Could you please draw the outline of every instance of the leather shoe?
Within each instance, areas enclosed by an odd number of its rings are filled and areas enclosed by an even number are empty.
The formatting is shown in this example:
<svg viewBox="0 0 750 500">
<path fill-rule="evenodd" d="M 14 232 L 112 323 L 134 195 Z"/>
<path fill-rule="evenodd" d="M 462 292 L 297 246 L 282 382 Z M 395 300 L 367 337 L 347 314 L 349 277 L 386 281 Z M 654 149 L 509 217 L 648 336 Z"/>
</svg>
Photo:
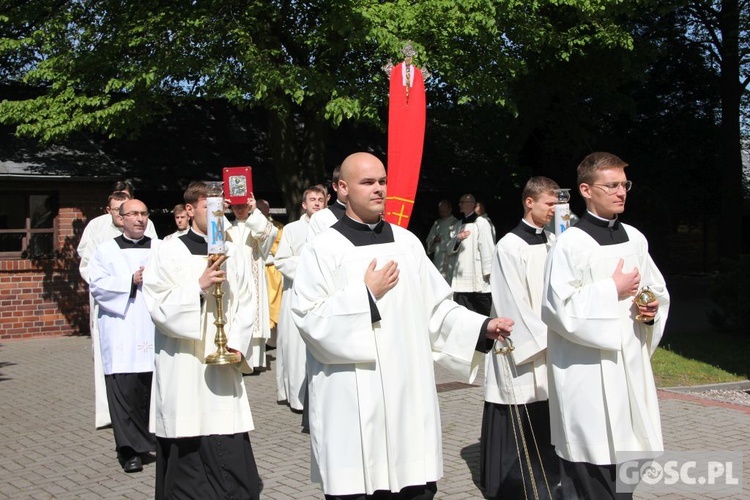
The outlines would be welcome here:
<svg viewBox="0 0 750 500">
<path fill-rule="evenodd" d="M 136 455 L 128 460 L 124 463 L 123 468 L 124 472 L 129 473 L 139 472 L 143 470 L 142 460 L 141 460 L 140 456 Z"/>
</svg>

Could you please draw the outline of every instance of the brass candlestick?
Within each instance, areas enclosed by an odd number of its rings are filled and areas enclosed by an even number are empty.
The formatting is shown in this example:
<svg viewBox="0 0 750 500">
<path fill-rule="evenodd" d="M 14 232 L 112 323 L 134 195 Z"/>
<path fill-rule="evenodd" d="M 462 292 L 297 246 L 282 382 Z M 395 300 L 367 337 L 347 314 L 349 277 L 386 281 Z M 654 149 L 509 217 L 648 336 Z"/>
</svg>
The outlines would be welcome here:
<svg viewBox="0 0 750 500">
<path fill-rule="evenodd" d="M 227 337 L 224 331 L 224 326 L 227 322 L 224 319 L 224 291 L 221 287 L 221 282 L 214 284 L 214 291 L 210 293 L 216 300 L 216 319 L 213 324 L 216 325 L 216 334 L 214 337 L 214 344 L 216 344 L 216 352 L 206 356 L 206 365 L 229 365 L 240 362 L 241 358 L 239 354 L 227 350 Z M 227 259 L 226 255 L 213 255 L 209 258 L 213 260 L 220 260 L 221 262 L 217 268 Z"/>
<path fill-rule="evenodd" d="M 223 298 L 224 294 L 221 283 L 215 283 L 212 294 L 216 301 L 217 306 L 216 317 L 214 324 L 217 327 L 214 342 L 217 347 L 217 351 L 207 356 L 205 360 L 206 364 L 211 365 L 235 364 L 241 362 L 241 357 L 238 353 L 231 352 L 226 349 L 227 339 L 224 329 L 226 322 L 224 318 L 223 303 Z M 218 267 L 227 259 L 227 255 L 211 255 L 212 260 L 222 260 Z"/>
<path fill-rule="evenodd" d="M 222 182 L 214 181 L 205 181 L 207 196 L 206 200 L 207 210 L 207 242 L 209 258 L 208 264 L 218 270 L 227 259 L 225 241 L 223 212 L 224 206 Z M 216 318 L 214 322 L 217 329 L 214 342 L 217 347 L 217 351 L 207 356 L 205 362 L 209 365 L 217 365 L 232 364 L 241 362 L 241 355 L 228 351 L 226 347 L 227 339 L 224 329 L 225 322 L 223 307 L 223 298 L 224 294 L 221 283 L 216 283 L 212 294 L 216 301 Z"/>
</svg>

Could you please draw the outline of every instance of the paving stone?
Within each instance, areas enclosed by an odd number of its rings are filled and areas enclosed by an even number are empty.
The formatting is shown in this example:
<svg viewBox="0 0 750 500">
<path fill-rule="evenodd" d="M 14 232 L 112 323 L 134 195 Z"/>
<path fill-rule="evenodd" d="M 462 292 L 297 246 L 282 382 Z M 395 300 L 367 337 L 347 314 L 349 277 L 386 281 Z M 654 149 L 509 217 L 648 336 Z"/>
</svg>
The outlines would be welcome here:
<svg viewBox="0 0 750 500">
<path fill-rule="evenodd" d="M 154 463 L 146 464 L 142 473 L 123 474 L 116 459 L 111 429 L 94 430 L 93 369 L 89 337 L 60 337 L 5 341 L 0 346 L 0 389 L 2 396 L 0 417 L 0 498 L 19 499 L 41 498 L 82 499 L 120 498 L 153 499 Z M 300 416 L 275 401 L 275 365 L 272 361 L 271 370 L 244 379 L 250 399 L 256 429 L 249 433 L 263 484 L 262 499 L 321 499 L 320 486 L 310 482 L 310 464 L 309 435 L 300 432 Z M 449 372 L 438 367 L 436 371 L 443 432 L 444 478 L 439 481 L 437 499 L 482 499 L 479 483 L 479 440 L 483 403 L 482 372 L 470 386 L 466 380 L 458 380 Z M 712 404 L 660 393 L 660 402 L 665 447 L 670 451 L 720 450 L 746 452 L 750 447 L 750 413 Z M 717 492 L 710 494 L 696 492 L 683 485 L 672 492 L 635 491 L 638 500 L 667 499 L 744 498 L 741 494 Z M 750 486 L 750 468 L 749 464 L 742 473 L 742 483 Z"/>
</svg>

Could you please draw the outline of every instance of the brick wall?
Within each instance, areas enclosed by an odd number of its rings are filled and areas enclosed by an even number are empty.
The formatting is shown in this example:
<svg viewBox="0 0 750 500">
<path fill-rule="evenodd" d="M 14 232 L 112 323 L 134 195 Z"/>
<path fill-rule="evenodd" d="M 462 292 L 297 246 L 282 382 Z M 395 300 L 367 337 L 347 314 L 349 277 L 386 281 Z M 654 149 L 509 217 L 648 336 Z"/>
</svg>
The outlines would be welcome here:
<svg viewBox="0 0 750 500">
<path fill-rule="evenodd" d="M 88 315 L 87 292 L 79 283 L 79 277 L 76 265 L 68 259 L 48 259 L 43 263 L 25 259 L 13 261 L 9 260 L 0 261 L 0 330 L 0 339 L 56 335 L 70 335 L 88 332 Z"/>
<path fill-rule="evenodd" d="M 57 220 L 58 227 L 57 252 L 55 258 L 13 259 L 0 259 L 0 340 L 26 337 L 89 334 L 88 286 L 79 276 L 76 249 L 87 220 L 101 214 L 106 201 L 111 181 L 94 183 L 90 182 L 56 181 L 43 183 L 43 189 L 58 191 L 59 209 Z M 19 183 L 19 189 L 31 189 L 30 182 Z"/>
</svg>

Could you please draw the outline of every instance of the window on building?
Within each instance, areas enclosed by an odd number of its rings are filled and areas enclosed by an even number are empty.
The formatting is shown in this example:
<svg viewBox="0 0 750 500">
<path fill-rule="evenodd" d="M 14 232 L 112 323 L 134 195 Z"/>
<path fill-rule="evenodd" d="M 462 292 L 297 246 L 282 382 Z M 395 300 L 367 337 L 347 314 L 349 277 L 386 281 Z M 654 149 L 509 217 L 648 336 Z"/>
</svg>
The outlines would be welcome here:
<svg viewBox="0 0 750 500">
<path fill-rule="evenodd" d="M 0 257 L 25 257 L 29 258 L 51 256 L 56 249 L 57 233 L 58 198 L 57 193 L 47 192 L 18 192 L 0 191 Z"/>
</svg>

